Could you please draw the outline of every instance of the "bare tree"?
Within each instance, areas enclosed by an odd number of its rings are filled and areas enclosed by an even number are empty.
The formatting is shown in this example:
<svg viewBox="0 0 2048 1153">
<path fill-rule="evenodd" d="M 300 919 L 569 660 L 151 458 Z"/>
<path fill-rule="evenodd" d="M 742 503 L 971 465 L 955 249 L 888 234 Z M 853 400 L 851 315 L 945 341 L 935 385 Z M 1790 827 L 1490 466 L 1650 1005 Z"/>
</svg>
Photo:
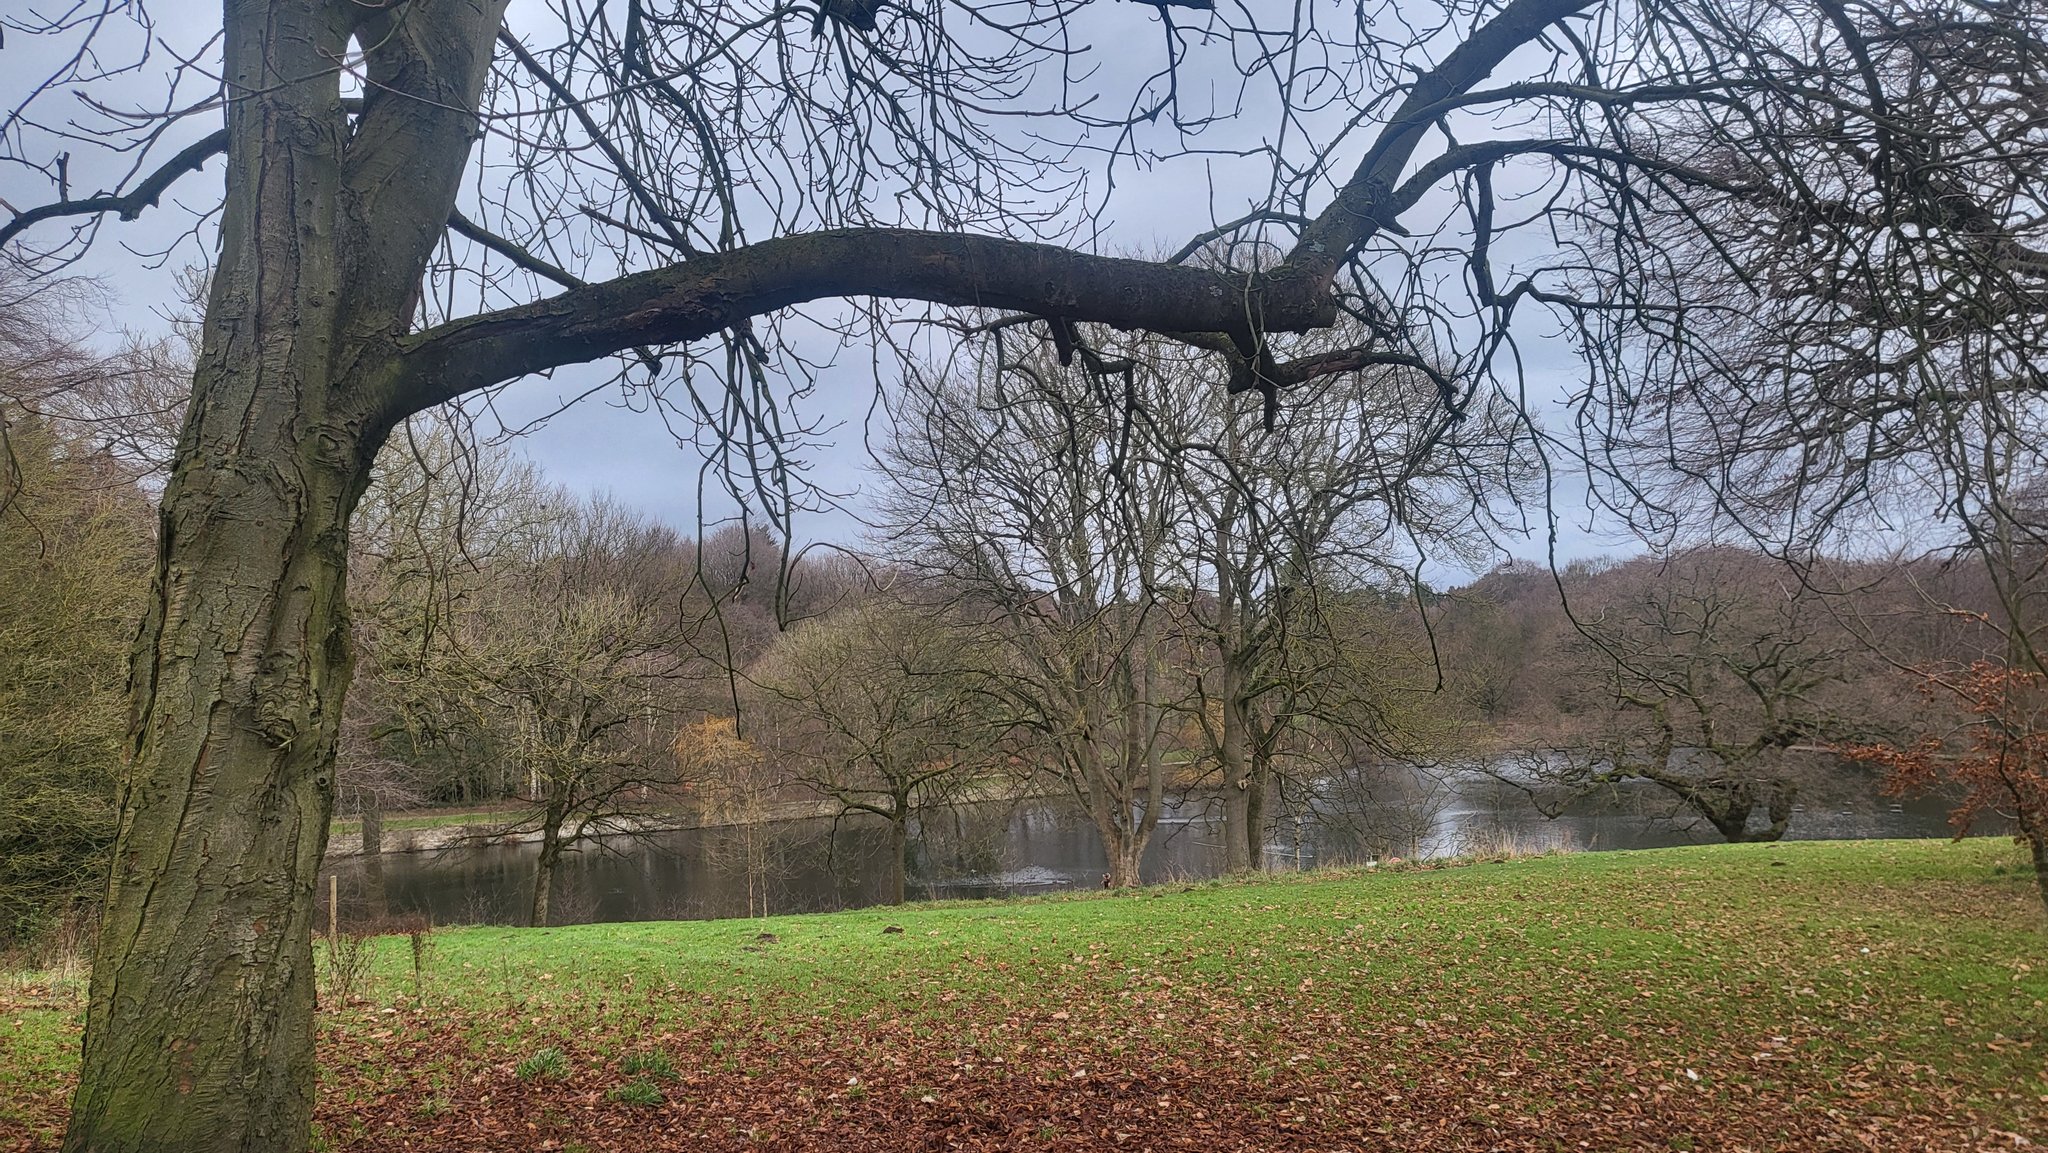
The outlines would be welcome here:
<svg viewBox="0 0 2048 1153">
<path fill-rule="evenodd" d="M 510 758 L 499 733 L 477 716 L 456 676 L 460 616 L 517 581 L 515 565 L 550 515 L 548 493 L 536 469 L 501 448 L 483 448 L 462 423 L 446 418 L 416 418 L 398 432 L 380 456 L 353 525 L 350 600 L 361 681 L 347 699 L 335 778 L 338 795 L 362 818 L 362 852 L 379 852 L 382 809 L 431 796 L 493 797 L 508 792 L 504 766 Z"/>
<path fill-rule="evenodd" d="M 1127 400 L 1088 371 L 1061 369 L 1049 356 L 1012 356 L 999 340 L 968 346 L 962 372 L 913 373 L 896 399 L 895 431 L 883 455 L 892 538 L 901 560 L 953 595 L 953 610 L 981 626 L 980 647 L 989 654 L 990 685 L 1013 722 L 1090 817 L 1102 839 L 1112 887 L 1137 885 L 1141 860 L 1160 817 L 1169 770 L 1167 760 L 1189 706 L 1189 685 L 1169 653 L 1169 547 L 1186 502 L 1154 427 L 1160 408 Z"/>
<path fill-rule="evenodd" d="M 811 302 L 863 296 L 1017 310 L 1065 346 L 1080 321 L 1188 335 L 1234 357 L 1231 388 L 1267 395 L 1338 365 L 1402 364 L 1437 373 L 1447 407 L 1516 378 L 1517 317 L 1682 316 L 1646 307 L 1635 276 L 1581 290 L 1594 246 L 1548 247 L 1571 221 L 1643 230 L 1644 211 L 1764 185 L 1824 210 L 1843 198 L 1799 180 L 1798 156 L 1761 148 L 1764 171 L 1731 173 L 1685 151 L 1686 119 L 1645 114 L 1665 107 L 1723 116 L 1764 142 L 1834 118 L 1856 125 L 1836 183 L 1883 192 L 1901 258 L 1944 252 L 1982 228 L 1919 228 L 1965 202 L 1917 175 L 1920 110 L 1869 78 L 1873 46 L 1901 53 L 1832 6 L 1801 0 L 1513 0 L 1501 6 L 1441 0 L 1388 21 L 1340 0 L 1274 8 L 1036 0 L 1026 3 L 748 3 L 659 13 L 643 3 L 546 5 L 507 28 L 505 0 L 230 2 L 218 32 L 183 46 L 132 1 L 9 17 L 10 49 L 48 64 L 0 121 L 0 161 L 48 178 L 55 196 L 0 223 L 0 249 L 46 270 L 74 259 L 110 219 L 145 215 L 224 155 L 224 195 L 156 236 L 205 231 L 216 254 L 188 412 L 164 496 L 158 576 L 138 647 L 126 798 L 68 1148 L 303 1148 L 313 1093 L 310 896 L 332 807 L 332 763 L 350 671 L 345 588 L 348 521 L 389 430 L 425 407 L 569 364 L 622 354 L 634 392 L 687 414 L 764 499 L 792 505 L 778 378 L 808 387 L 812 365 L 782 342 L 776 314 Z M 1246 272 L 1106 257 L 1049 240 L 1093 235 L 1124 165 L 1212 151 L 1193 135 L 1241 114 L 1260 123 L 1236 154 L 1252 196 L 1194 242 L 1271 239 L 1286 257 Z M 1958 40 L 2030 45 L 2041 22 L 2030 3 L 1988 11 L 1948 0 L 1924 22 Z M 1964 107 L 1942 156 L 1997 158 L 2032 148 L 2017 120 Z M 1346 311 L 1372 336 L 1349 356 L 1281 363 L 1264 336 L 1326 326 Z M 108 88 L 134 82 L 128 49 L 174 63 L 165 90 L 141 100 Z M 2031 265 L 1996 232 L 1963 253 L 2010 283 Z M 1682 218 L 1707 231 L 1741 226 L 1705 210 Z M 1155 37 L 1108 34 L 1137 11 Z M 843 328 L 876 314 L 844 308 L 818 318 Z M 1981 91 L 1942 73 L 1929 87 Z"/>
<path fill-rule="evenodd" d="M 805 623 L 790 633 L 750 671 L 750 680 L 760 688 L 750 719 L 767 755 L 779 759 L 792 779 L 833 800 L 843 812 L 867 813 L 888 823 L 890 835 L 888 902 L 899 905 L 904 900 L 910 824 L 917 812 L 952 799 L 978 769 L 984 769 L 996 743 L 990 695 L 966 647 L 968 633 L 943 612 L 881 593 L 828 617 Z"/>
<path fill-rule="evenodd" d="M 1449 546 L 1482 521 L 1485 485 L 1506 474 L 1507 431 L 1484 419 L 1452 420 L 1427 375 L 1393 368 L 1329 375 L 1286 394 L 1275 426 L 1220 386 L 1228 368 L 1213 351 L 1079 330 L 1088 347 L 1075 368 L 1004 344 L 1000 327 L 961 354 L 974 383 L 913 382 L 906 389 L 889 458 L 897 539 L 967 603 L 1012 605 L 995 634 L 1005 646 L 1033 637 L 1031 657 L 1008 674 L 1030 700 L 1022 715 L 1066 715 L 1101 693 L 1113 725 L 1126 700 L 1070 666 L 1091 643 L 1145 666 L 1155 729 L 1144 737 L 1144 756 L 1106 775 L 1128 781 L 1144 766 L 1146 789 L 1078 788 L 1089 813 L 1155 812 L 1167 757 L 1182 764 L 1204 752 L 1222 772 L 1228 868 L 1245 871 L 1262 857 L 1266 803 L 1282 761 L 1311 751 L 1336 761 L 1397 743 L 1416 728 L 1389 723 L 1397 693 L 1421 689 L 1426 660 L 1410 663 L 1402 686 L 1403 647 L 1364 625 L 1361 599 L 1383 608 L 1367 582 L 1393 575 L 1427 543 Z M 1042 635 L 1032 613 L 1129 630 L 1091 641 L 1072 628 Z M 1070 786 L 1102 776 L 1085 757 L 1062 751 Z M 1134 843 L 1113 827 L 1103 835 L 1113 862 Z M 1038 725 L 1036 738 L 1064 750 L 1054 728 Z M 1111 869 L 1114 881 L 1134 882 L 1136 867 Z"/>
<path fill-rule="evenodd" d="M 1641 127 L 1666 161 L 1717 175 L 1718 186 L 1662 189 L 1643 199 L 1640 229 L 1601 216 L 1587 231 L 1601 251 L 1588 265 L 1601 293 L 1633 285 L 1641 307 L 1587 315 L 1587 347 L 1599 349 L 1580 408 L 1581 443 L 1614 504 L 1648 531 L 1669 537 L 1731 526 L 1796 562 L 1857 539 L 1882 535 L 1925 552 L 1965 554 L 1984 567 L 1997 602 L 1988 611 L 2008 633 L 2006 659 L 2037 670 L 2048 524 L 2041 495 L 2048 472 L 2048 377 L 2041 351 L 2048 328 L 2048 217 L 2039 192 L 2048 173 L 2048 141 L 2038 127 L 2048 88 L 2048 21 L 2038 3 L 1984 6 L 1905 0 L 1875 7 L 1791 9 L 1747 2 L 1704 14 L 1722 41 L 1739 44 L 1809 14 L 1811 43 L 1772 74 L 1752 76 L 1741 101 L 1662 109 Z"/>
<path fill-rule="evenodd" d="M 535 469 L 498 448 L 480 449 L 452 423 L 416 421 L 384 453 L 357 517 L 354 602 L 368 683 L 349 699 L 336 787 L 353 798 L 363 821 L 363 852 L 375 853 L 382 801 L 423 793 L 438 761 L 452 760 L 455 773 L 487 772 L 485 796 L 517 796 L 531 806 L 523 815 L 480 831 L 480 837 L 537 832 L 541 848 L 531 908 L 534 924 L 546 924 L 552 878 L 561 858 L 598 836 L 640 833 L 646 816 L 673 803 L 668 731 L 683 657 L 691 552 L 671 532 L 643 522 L 607 500 L 588 504 L 542 484 Z"/>
<path fill-rule="evenodd" d="M 1376 601 L 1372 587 L 1409 582 L 1403 567 L 1432 551 L 1454 552 L 1485 535 L 1488 503 L 1517 496 L 1510 450 L 1514 431 L 1481 402 L 1457 416 L 1441 408 L 1434 383 L 1424 373 L 1399 367 L 1331 374 L 1290 391 L 1272 425 L 1220 388 L 1188 389 L 1183 376 L 1219 375 L 1214 357 L 1162 357 L 1134 356 L 1135 370 L 1154 375 L 1152 388 L 1127 394 L 1126 404 L 1164 403 L 1182 419 L 1155 415 L 1150 426 L 1175 466 L 1173 480 L 1189 502 L 1185 522 L 1168 555 L 1189 591 L 1175 612 L 1200 655 L 1189 656 L 1202 732 L 1222 776 L 1227 868 L 1238 872 L 1260 864 L 1268 799 L 1280 757 L 1313 742 L 1340 758 L 1400 741 L 1387 719 L 1402 663 L 1400 646 L 1372 651 L 1373 631 L 1360 627 L 1359 594 Z"/>
<path fill-rule="evenodd" d="M 1854 648 L 1819 596 L 1758 553 L 1731 549 L 1698 549 L 1660 560 L 1641 560 L 1604 574 L 1605 590 L 1585 596 L 1579 671 L 1591 704 L 1580 741 L 1518 757 L 1520 773 L 1561 789 L 1544 807 L 1553 814 L 1574 796 L 1626 781 L 1646 781 L 1667 793 L 1729 842 L 1776 841 L 1787 831 L 1798 795 L 1798 762 L 1826 767 L 1839 761 L 1827 746 L 1874 732 L 1883 722 L 1865 711 Z"/>
<path fill-rule="evenodd" d="M 95 346 L 108 321 L 109 293 L 98 283 L 75 277 L 34 280 L 0 257 L 0 401 L 17 414 L 50 424 L 63 439 L 90 447 L 152 490 L 160 487 L 168 473 L 189 390 L 192 355 L 189 323 L 167 336 L 149 338 L 126 333 L 111 350 Z M 201 289 L 202 279 L 188 274 L 179 281 L 187 293 Z M 8 474 L 0 468 L 0 504 L 7 498 Z M 0 459 L 8 440 L 0 429 Z"/>
<path fill-rule="evenodd" d="M 482 722 L 498 731 L 513 762 L 526 774 L 527 814 L 491 829 L 489 836 L 532 831 L 540 837 L 530 923 L 547 924 L 554 873 L 563 856 L 609 837 L 630 837 L 650 831 L 653 820 L 673 808 L 678 777 L 669 746 L 686 659 L 682 651 L 684 598 L 689 582 L 685 551 L 675 536 L 604 499 L 588 505 L 554 492 L 554 509 L 537 534 L 458 621 L 447 674 Z"/>
</svg>

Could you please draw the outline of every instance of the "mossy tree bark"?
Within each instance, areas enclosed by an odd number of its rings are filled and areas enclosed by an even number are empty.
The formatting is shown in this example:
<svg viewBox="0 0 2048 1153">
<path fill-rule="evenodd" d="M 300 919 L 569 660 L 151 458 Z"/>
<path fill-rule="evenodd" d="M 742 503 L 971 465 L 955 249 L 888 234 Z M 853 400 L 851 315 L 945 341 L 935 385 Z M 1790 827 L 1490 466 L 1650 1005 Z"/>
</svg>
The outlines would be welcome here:
<svg viewBox="0 0 2048 1153">
<path fill-rule="evenodd" d="M 390 421 L 398 338 L 410 321 L 424 262 L 443 230 L 475 121 L 487 47 L 504 2 L 437 5 L 399 23 L 373 7 L 331 3 L 264 4 L 228 3 L 224 55 L 230 91 L 227 182 L 218 257 L 185 427 L 162 501 L 156 580 L 131 670 L 132 711 L 116 855 L 94 964 L 80 1082 L 64 1147 L 70 1150 L 301 1150 L 308 1140 L 313 1092 L 311 918 L 333 799 L 333 759 L 351 663 L 345 593 L 347 522 Z M 350 119 L 332 63 L 356 33 L 394 45 L 371 70 L 384 91 Z"/>
</svg>

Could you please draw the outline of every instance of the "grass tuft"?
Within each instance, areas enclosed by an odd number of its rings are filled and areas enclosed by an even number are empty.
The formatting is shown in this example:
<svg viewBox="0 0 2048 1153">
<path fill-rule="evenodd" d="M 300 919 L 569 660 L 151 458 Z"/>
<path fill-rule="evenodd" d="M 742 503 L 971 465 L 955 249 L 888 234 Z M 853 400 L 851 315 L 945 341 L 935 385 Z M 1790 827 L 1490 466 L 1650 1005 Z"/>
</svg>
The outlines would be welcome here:
<svg viewBox="0 0 2048 1153">
<path fill-rule="evenodd" d="M 550 1047 L 541 1049 L 519 1062 L 515 1068 L 515 1075 L 521 1080 L 562 1079 L 568 1077 L 569 1069 L 567 1059 L 560 1049 Z"/>
<path fill-rule="evenodd" d="M 655 1106 L 663 1103 L 664 1097 L 660 1090 L 648 1080 L 640 1079 L 612 1089 L 607 1095 L 613 1100 L 628 1104 L 647 1106 Z"/>
<path fill-rule="evenodd" d="M 673 1063 L 667 1053 L 659 1050 L 649 1050 L 629 1054 L 622 1063 L 622 1071 L 628 1075 L 644 1079 L 651 1078 L 670 1080 L 676 1079 L 678 1075 Z"/>
</svg>

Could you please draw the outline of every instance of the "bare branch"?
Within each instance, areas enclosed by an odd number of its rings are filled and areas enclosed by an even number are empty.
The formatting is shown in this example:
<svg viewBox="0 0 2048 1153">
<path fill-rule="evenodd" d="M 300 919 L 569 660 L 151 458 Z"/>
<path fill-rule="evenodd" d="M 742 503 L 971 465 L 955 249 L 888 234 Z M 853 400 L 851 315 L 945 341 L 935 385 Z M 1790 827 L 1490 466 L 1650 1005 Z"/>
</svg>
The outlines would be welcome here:
<svg viewBox="0 0 2048 1153">
<path fill-rule="evenodd" d="M 450 230 L 511 260 L 518 267 L 568 288 L 582 288 L 586 282 L 554 264 L 535 255 L 529 250 L 507 239 L 484 229 L 456 210 L 449 216 L 448 225 Z"/>
<path fill-rule="evenodd" d="M 226 151 L 229 137 L 228 129 L 221 129 L 186 147 L 128 192 L 96 196 L 78 200 L 62 200 L 19 212 L 0 228 L 0 247 L 4 247 L 23 231 L 45 220 L 71 217 L 114 214 L 123 220 L 134 220 L 146 209 L 156 206 L 163 193 L 180 178 L 201 168 L 207 160 Z"/>
</svg>

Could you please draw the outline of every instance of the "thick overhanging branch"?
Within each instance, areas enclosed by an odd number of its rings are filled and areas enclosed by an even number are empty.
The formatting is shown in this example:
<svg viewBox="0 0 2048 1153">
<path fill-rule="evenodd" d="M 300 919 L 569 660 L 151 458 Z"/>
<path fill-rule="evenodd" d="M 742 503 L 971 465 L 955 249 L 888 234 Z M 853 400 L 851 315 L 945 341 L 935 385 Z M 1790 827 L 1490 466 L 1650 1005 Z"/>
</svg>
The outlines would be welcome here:
<svg viewBox="0 0 2048 1153">
<path fill-rule="evenodd" d="M 892 229 L 830 231 L 777 239 L 598 284 L 577 284 L 571 274 L 453 215 L 447 225 L 567 289 L 553 298 L 448 323 L 401 340 L 401 362 L 376 402 L 376 415 L 389 421 L 443 400 L 527 374 L 640 348 L 700 338 L 775 309 L 822 298 L 880 296 L 950 305 L 1020 309 L 1065 325 L 1084 320 L 1123 328 L 1223 334 L 1240 350 L 1250 368 L 1236 383 L 1270 392 L 1285 382 L 1259 336 L 1268 331 L 1297 331 L 1333 324 L 1336 310 L 1328 288 L 1338 268 L 1373 233 L 1390 228 L 1416 185 L 1394 185 L 1429 124 L 1448 102 L 1471 90 L 1517 49 L 1595 0 L 1513 0 L 1411 86 L 1407 98 L 1332 205 L 1303 228 L 1295 252 L 1279 267 L 1248 275 L 1093 255 L 1017 240 Z M 140 212 L 178 178 L 227 145 L 225 130 L 190 147 L 128 194 L 32 210 L 0 229 L 0 243 L 41 219 L 99 211 Z M 1203 8 L 1204 4 L 1167 0 L 1178 7 Z"/>
<path fill-rule="evenodd" d="M 813 300 L 864 296 L 919 300 L 942 305 L 1011 309 L 1128 329 L 1221 332 L 1250 340 L 1253 333 L 1324 328 L 1336 320 L 1327 279 L 1314 280 L 1287 266 L 1252 276 L 1083 253 L 1061 247 L 1007 239 L 901 229 L 853 229 L 784 237 L 569 291 L 538 302 L 450 322 L 406 339 L 400 373 L 380 415 L 390 420 L 479 388 L 641 345 L 660 345 L 702 338 L 755 315 Z"/>
<path fill-rule="evenodd" d="M 511 260 L 515 266 L 567 288 L 583 288 L 586 282 L 513 241 L 486 230 L 456 210 L 451 212 L 447 223 L 449 230 Z M 662 360 L 655 351 L 645 346 L 635 348 L 635 356 L 652 372 L 659 372 Z"/>
</svg>

